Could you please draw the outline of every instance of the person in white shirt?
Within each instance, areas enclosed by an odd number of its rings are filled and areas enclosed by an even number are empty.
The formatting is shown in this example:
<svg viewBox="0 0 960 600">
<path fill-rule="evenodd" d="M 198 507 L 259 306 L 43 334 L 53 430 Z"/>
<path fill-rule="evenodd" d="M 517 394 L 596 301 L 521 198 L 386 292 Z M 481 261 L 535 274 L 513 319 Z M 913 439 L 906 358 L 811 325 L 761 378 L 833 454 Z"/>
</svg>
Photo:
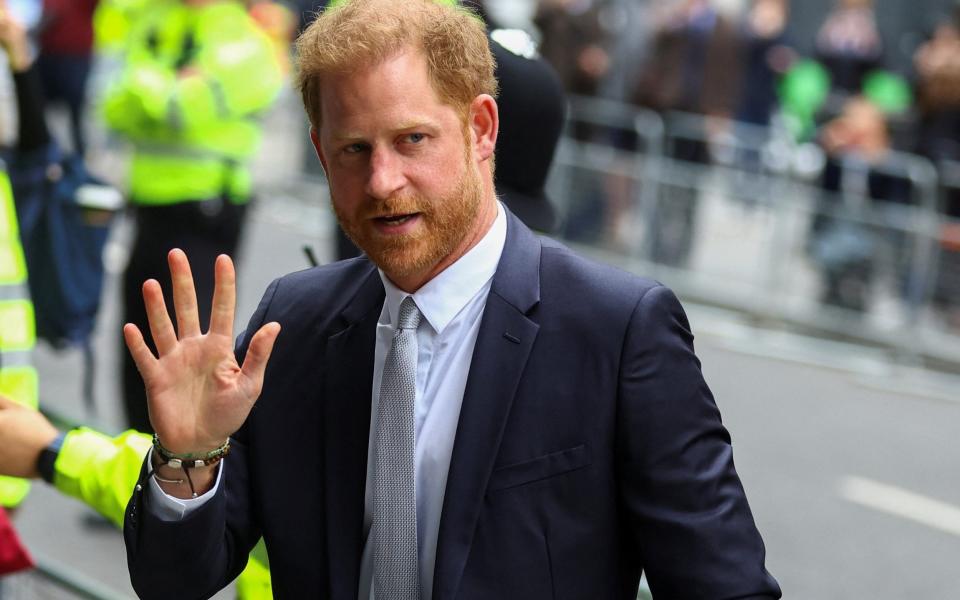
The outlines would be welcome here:
<svg viewBox="0 0 960 600">
<path fill-rule="evenodd" d="M 210 331 L 200 332 L 189 264 L 180 250 L 169 253 L 178 328 L 173 329 L 156 281 L 144 283 L 144 296 L 159 357 L 150 353 L 138 328 L 125 326 L 126 342 L 144 378 L 156 439 L 126 512 L 125 537 L 132 582 L 142 598 L 206 598 L 231 580 L 260 534 L 267 543 L 275 597 L 356 599 L 551 598 L 632 598 L 645 568 L 655 595 L 673 598 L 779 598 L 779 587 L 763 566 L 764 550 L 733 465 L 728 435 L 699 370 L 685 316 L 672 292 L 657 283 L 589 262 L 550 240 L 536 237 L 498 202 L 494 190 L 494 152 L 499 124 L 493 63 L 482 22 L 468 11 L 427 0 L 352 0 L 319 16 L 298 41 L 299 83 L 339 222 L 366 256 L 281 277 L 272 283 L 233 351 L 231 345 L 236 279 L 229 257 L 219 257 Z"/>
</svg>

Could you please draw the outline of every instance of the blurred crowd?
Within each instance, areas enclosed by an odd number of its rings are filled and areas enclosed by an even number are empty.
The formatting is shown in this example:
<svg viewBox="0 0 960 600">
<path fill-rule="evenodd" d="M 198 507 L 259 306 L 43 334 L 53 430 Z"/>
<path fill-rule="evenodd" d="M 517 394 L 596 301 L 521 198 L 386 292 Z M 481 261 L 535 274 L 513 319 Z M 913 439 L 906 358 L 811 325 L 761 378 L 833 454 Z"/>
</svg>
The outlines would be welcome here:
<svg viewBox="0 0 960 600">
<path fill-rule="evenodd" d="M 541 52 L 557 69 L 569 94 L 595 96 L 654 111 L 665 118 L 668 141 L 672 123 L 684 122 L 700 131 L 678 136 L 667 144 L 666 156 L 685 163 L 704 166 L 719 161 L 719 142 L 742 130 L 787 141 L 791 146 L 812 145 L 819 149 L 821 163 L 814 182 L 822 191 L 810 228 L 806 251 L 822 277 L 822 302 L 859 312 L 867 309 L 881 247 L 896 266 L 899 292 L 906 303 L 930 297 L 953 326 L 960 326 L 960 250 L 957 220 L 960 216 L 960 186 L 956 180 L 960 158 L 960 3 L 943 2 L 928 31 L 900 31 L 894 41 L 881 34 L 874 0 L 836 0 L 815 30 L 803 30 L 792 21 L 790 0 L 637 0 L 540 0 L 531 21 L 542 37 Z M 698 209 L 697 175 L 682 186 L 670 186 L 670 201 L 661 201 L 654 216 L 650 259 L 676 267 L 688 267 Z M 933 275 L 911 271 L 917 245 L 902 230 L 908 220 L 904 207 L 922 207 L 936 212 L 942 223 L 934 250 L 936 268 Z M 933 195 L 923 196 L 930 181 L 916 177 L 914 156 L 929 160 L 936 170 Z M 741 168 L 760 161 L 754 150 L 744 150 L 738 158 Z M 616 224 L 609 225 L 598 234 L 608 242 L 617 240 Z M 607 211 L 619 215 L 623 201 L 608 198 Z M 581 128 L 574 135 L 590 138 L 590 132 Z M 894 60 L 906 53 L 911 60 Z M 905 49 L 906 39 L 917 41 Z"/>
<path fill-rule="evenodd" d="M 722 145 L 749 129 L 751 137 L 819 148 L 820 160 L 813 182 L 822 192 L 813 211 L 805 251 L 821 278 L 821 302 L 860 312 L 867 312 L 880 255 L 895 265 L 898 293 L 908 303 L 932 300 L 949 322 L 960 327 L 960 94 L 960 2 L 942 0 L 928 30 L 912 32 L 910 48 L 882 33 L 874 0 L 823 0 L 824 11 L 815 27 L 797 27 L 790 0 L 467 0 L 494 28 L 523 30 L 532 36 L 539 55 L 554 67 L 563 89 L 572 96 L 599 98 L 659 114 L 668 126 L 663 154 L 674 161 L 706 168 L 725 160 L 756 173 L 766 169 L 761 144 L 724 157 Z M 89 132 L 105 130 L 132 150 L 126 177 L 101 172 L 120 187 L 138 224 L 124 283 L 124 321 L 145 323 L 138 285 L 153 276 L 166 285 L 166 266 L 156 249 L 176 243 L 205 265 L 219 252 L 235 253 L 241 238 L 247 205 L 255 195 L 248 167 L 262 134 L 259 118 L 271 106 L 290 69 L 291 41 L 327 0 L 8 0 L 9 10 L 25 25 L 33 45 L 42 103 L 67 115 L 68 132 L 55 141 L 72 156 L 99 162 L 99 148 L 90 149 Z M 689 269 L 706 180 L 695 169 L 682 184 L 662 184 L 655 210 L 645 214 L 648 257 L 660 264 Z M 589 210 L 603 215 L 567 214 L 561 230 L 538 227 L 576 240 L 628 248 L 633 237 L 628 184 L 611 176 L 596 191 Z M 932 254 L 935 268 L 919 275 L 915 270 L 917 247 L 907 230 L 905 208 L 921 206 L 937 213 L 942 222 Z M 132 424 L 148 430 L 139 378 L 131 362 L 124 361 L 124 393 Z M 634 140 L 578 124 L 570 134 L 632 151 L 644 149 Z M 921 157 L 934 166 L 938 188 L 931 203 L 926 180 L 919 179 L 910 157 Z M 2 112 L 0 138 L 10 144 L 16 136 L 14 120 Z M 195 274 L 202 296 L 212 284 L 212 270 Z M 589 219 L 604 222 L 584 236 Z"/>
<path fill-rule="evenodd" d="M 767 126 L 778 116 L 787 116 L 792 133 L 801 140 L 817 136 L 825 125 L 862 97 L 878 109 L 884 128 L 910 120 L 912 128 L 898 139 L 888 138 L 886 145 L 897 150 L 916 152 L 934 159 L 959 159 L 958 134 L 960 52 L 960 3 L 945 12 L 930 32 L 915 32 L 927 38 L 913 51 L 913 68 L 906 71 L 891 59 L 891 51 L 879 31 L 873 0 L 837 0 L 811 40 L 800 40 L 790 24 L 790 0 L 744 0 L 740 2 L 713 0 L 540 0 L 532 22 L 541 38 L 540 52 L 559 72 L 565 88 L 571 94 L 606 97 L 661 111 L 679 111 Z M 859 141 L 824 142 L 831 151 L 859 145 Z"/>
</svg>

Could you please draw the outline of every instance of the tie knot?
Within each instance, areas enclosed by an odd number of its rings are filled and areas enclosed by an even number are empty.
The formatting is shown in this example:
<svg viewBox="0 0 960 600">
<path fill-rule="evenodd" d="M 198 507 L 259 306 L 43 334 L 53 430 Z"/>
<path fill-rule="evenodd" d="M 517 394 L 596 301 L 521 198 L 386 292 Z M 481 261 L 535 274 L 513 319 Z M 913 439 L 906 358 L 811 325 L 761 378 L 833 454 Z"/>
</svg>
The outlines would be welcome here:
<svg viewBox="0 0 960 600">
<path fill-rule="evenodd" d="M 402 302 L 399 308 L 398 322 L 397 329 L 417 329 L 422 316 L 415 302 L 411 296 L 407 296 Z"/>
</svg>

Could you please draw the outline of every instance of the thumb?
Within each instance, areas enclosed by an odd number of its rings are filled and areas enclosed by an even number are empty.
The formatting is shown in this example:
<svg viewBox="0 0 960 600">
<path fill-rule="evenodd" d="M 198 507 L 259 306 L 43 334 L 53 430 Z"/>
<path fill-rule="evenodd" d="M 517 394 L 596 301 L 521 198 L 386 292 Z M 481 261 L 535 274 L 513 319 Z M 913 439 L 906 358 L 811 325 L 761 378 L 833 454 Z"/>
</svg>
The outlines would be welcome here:
<svg viewBox="0 0 960 600">
<path fill-rule="evenodd" d="M 12 400 L 6 397 L 7 396 L 0 395 L 0 410 L 15 409 L 21 407 Z"/>
</svg>

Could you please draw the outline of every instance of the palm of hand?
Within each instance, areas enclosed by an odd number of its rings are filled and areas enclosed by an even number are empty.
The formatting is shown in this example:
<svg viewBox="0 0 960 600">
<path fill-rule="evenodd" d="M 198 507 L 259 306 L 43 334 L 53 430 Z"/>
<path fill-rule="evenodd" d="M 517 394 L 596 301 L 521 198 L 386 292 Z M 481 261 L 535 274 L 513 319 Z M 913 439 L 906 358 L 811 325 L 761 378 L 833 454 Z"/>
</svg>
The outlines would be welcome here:
<svg viewBox="0 0 960 600">
<path fill-rule="evenodd" d="M 159 358 L 157 374 L 149 380 L 145 379 L 151 422 L 158 429 L 164 430 L 163 442 L 172 449 L 189 440 L 205 441 L 215 447 L 240 426 L 257 395 L 248 379 L 244 377 L 235 359 L 229 337 L 211 334 L 182 339 L 175 350 Z"/>
</svg>

